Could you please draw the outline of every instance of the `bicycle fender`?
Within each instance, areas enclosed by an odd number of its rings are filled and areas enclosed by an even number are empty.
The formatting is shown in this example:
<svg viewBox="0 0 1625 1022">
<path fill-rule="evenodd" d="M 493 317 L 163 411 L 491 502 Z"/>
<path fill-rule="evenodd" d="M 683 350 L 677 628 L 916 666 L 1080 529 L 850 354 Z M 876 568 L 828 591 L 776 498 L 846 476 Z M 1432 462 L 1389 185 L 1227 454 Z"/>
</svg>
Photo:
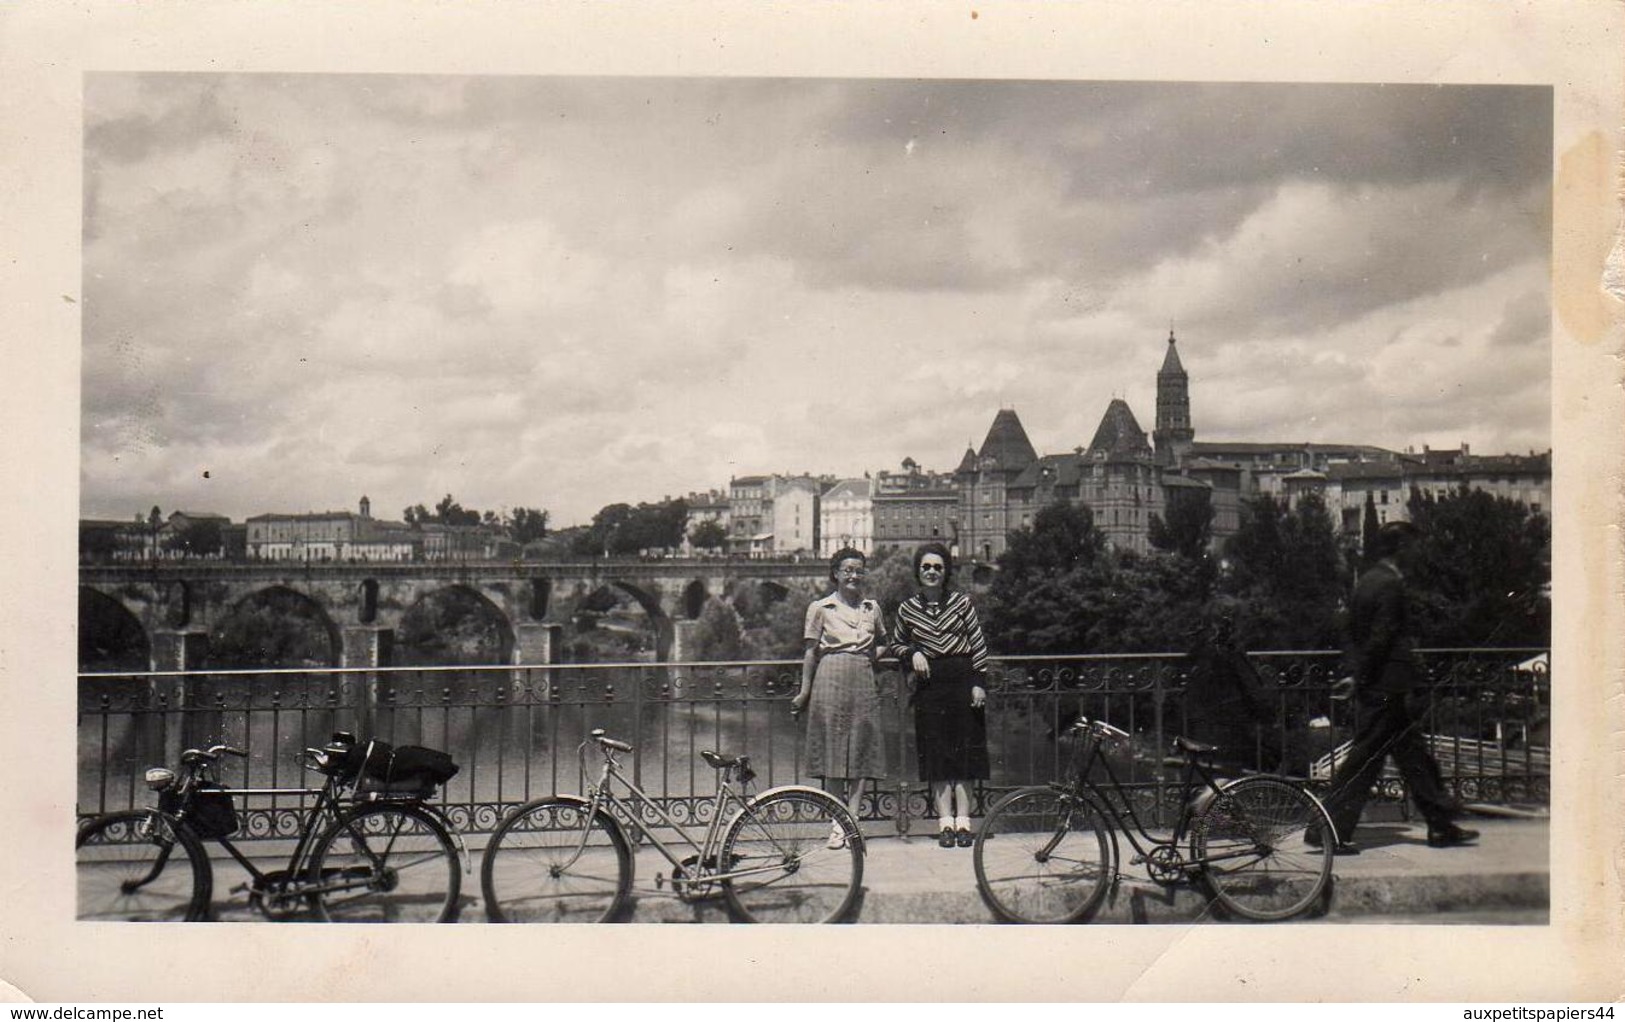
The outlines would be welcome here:
<svg viewBox="0 0 1625 1022">
<path fill-rule="evenodd" d="M 522 806 L 515 812 L 524 812 L 533 805 L 544 802 L 566 802 L 589 810 L 592 806 L 592 801 L 582 796 L 567 794 L 557 794 L 537 799 Z M 628 848 L 636 848 L 618 818 L 605 807 L 601 805 L 597 812 L 614 830 Z"/>
<path fill-rule="evenodd" d="M 840 799 L 824 790 L 810 785 L 798 784 L 787 784 L 773 787 L 757 793 L 749 799 L 749 804 L 753 805 L 766 797 L 788 792 L 809 793 L 834 798 L 838 803 Z"/>
<path fill-rule="evenodd" d="M 417 807 L 423 810 L 441 825 L 452 840 L 457 850 L 462 867 L 462 873 L 469 874 L 473 873 L 473 866 L 470 854 L 459 830 L 452 823 L 448 815 L 439 807 L 428 803 L 420 802 Z"/>
</svg>

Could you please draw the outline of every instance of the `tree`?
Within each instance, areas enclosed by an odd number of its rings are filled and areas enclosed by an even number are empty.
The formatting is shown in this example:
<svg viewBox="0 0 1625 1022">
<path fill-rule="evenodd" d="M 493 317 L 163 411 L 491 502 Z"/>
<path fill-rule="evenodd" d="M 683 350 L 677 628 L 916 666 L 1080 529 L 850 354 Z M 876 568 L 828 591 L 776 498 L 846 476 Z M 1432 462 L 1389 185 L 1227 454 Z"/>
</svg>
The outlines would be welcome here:
<svg viewBox="0 0 1625 1022">
<path fill-rule="evenodd" d="M 287 589 L 275 588 L 256 593 L 234 608 L 214 626 L 208 638 L 206 659 L 209 666 L 221 668 L 296 667 L 322 667 L 336 665 L 339 659 L 338 639 L 314 602 Z"/>
<path fill-rule="evenodd" d="M 1550 643 L 1550 601 L 1546 591 L 1550 581 L 1550 520 L 1514 501 L 1464 487 L 1436 499 L 1413 491 L 1406 507 L 1420 534 L 1409 573 L 1421 642 L 1432 646 L 1543 645 Z"/>
<path fill-rule="evenodd" d="M 522 545 L 545 538 L 548 533 L 549 512 L 527 507 L 516 507 L 509 515 L 507 524 L 511 537 L 518 543 Z"/>
<path fill-rule="evenodd" d="M 806 588 L 799 586 L 787 589 L 771 585 L 746 586 L 735 595 L 734 608 L 738 613 L 743 630 L 741 641 L 743 655 L 749 659 L 778 659 L 802 656 L 803 632 L 808 605 L 815 596 L 829 591 L 827 587 Z"/>
<path fill-rule="evenodd" d="M 187 525 L 175 535 L 173 542 L 174 547 L 191 556 L 210 556 L 218 554 L 223 550 L 224 542 L 223 530 L 219 521 L 215 519 L 190 520 Z"/>
<path fill-rule="evenodd" d="M 1292 507 L 1265 494 L 1243 503 L 1239 529 L 1226 548 L 1232 572 L 1222 581 L 1222 589 L 1242 602 L 1236 631 L 1248 648 L 1334 648 L 1341 644 L 1339 613 L 1342 594 L 1347 590 L 1347 574 L 1337 543 L 1335 526 L 1320 495 L 1306 493 Z"/>
<path fill-rule="evenodd" d="M 1373 553 L 1380 527 L 1380 523 L 1373 492 L 1368 489 L 1362 515 L 1361 542 L 1360 554 L 1362 567 L 1368 567 L 1377 560 Z"/>
<path fill-rule="evenodd" d="M 897 607 L 917 591 L 918 585 L 913 573 L 913 551 L 906 549 L 892 549 L 877 553 L 868 559 L 864 591 L 866 596 L 875 600 L 879 604 L 888 623 L 895 625 Z M 963 579 L 955 577 L 950 584 L 957 588 L 963 588 Z"/>
<path fill-rule="evenodd" d="M 1153 548 L 1178 554 L 1192 561 L 1198 561 L 1205 557 L 1211 538 L 1214 513 L 1210 490 L 1205 487 L 1180 486 L 1169 488 L 1166 506 L 1167 519 L 1152 513 L 1149 523 L 1149 542 Z"/>
<path fill-rule="evenodd" d="M 434 520 L 432 515 L 423 504 L 419 503 L 403 510 L 403 520 L 410 525 L 418 525 L 425 524 Z"/>
<path fill-rule="evenodd" d="M 716 520 L 707 520 L 697 524 L 688 534 L 689 541 L 696 549 L 720 549 L 726 546 L 727 540 L 727 532 Z"/>
<path fill-rule="evenodd" d="M 634 507 L 624 503 L 609 504 L 598 512 L 586 534 L 577 541 L 574 552 L 585 555 L 609 554 L 613 556 L 634 554 L 647 549 L 676 547 L 680 545 L 687 516 L 687 504 L 681 499 L 663 501 L 655 504 L 641 503 Z"/>
<path fill-rule="evenodd" d="M 118 530 L 111 528 L 104 528 L 88 526 L 82 520 L 79 530 L 79 551 L 81 559 L 98 562 L 111 561 L 119 547 Z"/>
<path fill-rule="evenodd" d="M 1017 654 L 1074 653 L 1096 650 L 1112 642 L 1099 627 L 1111 612 L 1115 571 L 1103 534 L 1096 528 L 1089 508 L 1058 502 L 1038 512 L 1032 524 L 1010 533 L 1006 550 L 998 559 L 999 569 L 989 589 L 986 628 L 990 645 L 1002 652 Z"/>
<path fill-rule="evenodd" d="M 477 511 L 463 508 L 449 492 L 436 505 L 434 519 L 439 524 L 451 526 L 476 526 L 482 523 L 482 515 Z"/>
<path fill-rule="evenodd" d="M 738 614 L 732 606 L 712 595 L 706 601 L 696 622 L 694 633 L 694 658 L 701 660 L 740 660 L 743 650 L 743 632 Z"/>
</svg>

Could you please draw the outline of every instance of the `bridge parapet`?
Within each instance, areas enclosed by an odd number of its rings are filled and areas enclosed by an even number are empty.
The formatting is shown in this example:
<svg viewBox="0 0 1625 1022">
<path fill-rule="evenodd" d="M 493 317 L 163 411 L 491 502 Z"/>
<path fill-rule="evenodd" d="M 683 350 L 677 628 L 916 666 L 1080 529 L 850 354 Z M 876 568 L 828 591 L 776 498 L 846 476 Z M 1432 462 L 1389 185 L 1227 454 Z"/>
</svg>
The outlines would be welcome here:
<svg viewBox="0 0 1625 1022">
<path fill-rule="evenodd" d="M 271 786 L 297 769 L 293 755 L 339 729 L 447 749 L 464 767 L 445 792 L 447 808 L 464 828 L 491 829 L 507 807 L 543 793 L 579 790 L 578 747 L 592 728 L 602 727 L 636 745 L 635 775 L 682 820 L 704 811 L 711 775 L 696 758 L 704 748 L 750 755 L 764 785 L 811 780 L 803 771 L 802 726 L 789 715 L 788 701 L 799 685 L 800 661 L 591 664 L 79 675 L 79 813 L 90 814 L 141 802 L 143 768 L 172 760 L 180 748 L 225 738 L 252 754 L 232 786 Z M 1061 777 L 1071 754 L 1065 728 L 1079 711 L 1111 720 L 1134 736 L 1113 752 L 1114 769 L 1127 781 L 1142 819 L 1155 820 L 1169 808 L 1174 788 L 1161 765 L 1173 735 L 1200 737 L 1218 724 L 1230 731 L 1226 753 L 1237 766 L 1308 776 L 1352 729 L 1352 706 L 1331 699 L 1338 654 L 1326 652 L 1251 653 L 1263 681 L 1263 712 L 1256 718 L 1218 718 L 1192 660 L 1181 654 L 994 658 L 987 717 L 993 777 L 977 791 L 982 803 L 1007 788 Z M 1431 686 L 1424 724 L 1454 792 L 1466 801 L 1539 805 L 1550 801 L 1549 676 L 1528 666 L 1537 650 L 1424 650 Z M 891 668 L 881 671 L 882 725 L 893 773 L 868 799 L 864 814 L 908 827 L 931 812 L 917 774 L 908 681 Z M 284 834 L 278 810 L 250 806 L 249 834 Z M 1376 794 L 1394 808 L 1404 800 L 1396 778 L 1383 779 Z"/>
</svg>

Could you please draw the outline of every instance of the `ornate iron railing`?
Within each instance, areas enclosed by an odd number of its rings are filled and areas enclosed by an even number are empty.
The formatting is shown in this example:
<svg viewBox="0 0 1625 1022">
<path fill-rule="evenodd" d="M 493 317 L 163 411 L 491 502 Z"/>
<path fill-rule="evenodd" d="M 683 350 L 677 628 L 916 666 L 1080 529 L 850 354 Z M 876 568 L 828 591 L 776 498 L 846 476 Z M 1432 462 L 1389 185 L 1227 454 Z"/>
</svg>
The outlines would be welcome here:
<svg viewBox="0 0 1625 1022">
<path fill-rule="evenodd" d="M 78 813 L 89 815 L 147 802 L 140 778 L 147 765 L 175 764 L 182 749 L 226 739 L 250 752 L 245 764 L 225 764 L 231 787 L 296 787 L 304 782 L 296 754 L 339 728 L 398 744 L 421 744 L 449 750 L 463 767 L 443 792 L 444 807 L 459 828 L 491 831 L 507 809 L 536 796 L 585 787 L 578 747 L 589 730 L 600 727 L 635 744 L 633 776 L 680 821 L 698 818 L 715 782 L 698 754 L 704 748 L 751 755 L 761 786 L 815 780 L 804 775 L 800 724 L 789 714 L 788 701 L 799 685 L 800 661 L 85 674 L 79 675 Z M 1212 663 L 1170 654 L 998 658 L 991 671 L 987 720 L 993 777 L 977 788 L 983 802 L 1006 788 L 1053 779 L 1065 769 L 1065 727 L 1080 711 L 1107 719 L 1135 735 L 1115 765 L 1143 815 L 1161 819 L 1173 788 L 1162 762 L 1172 737 L 1181 733 L 1219 742 L 1234 768 L 1272 770 L 1323 780 L 1330 757 L 1352 726 L 1352 708 L 1330 697 L 1339 662 L 1333 652 L 1266 652 L 1246 655 L 1261 681 L 1259 702 L 1243 713 L 1225 691 L 1213 693 Z M 1549 800 L 1549 679 L 1536 649 L 1474 649 L 1425 651 L 1431 682 L 1425 724 L 1449 784 L 1464 800 L 1543 804 Z M 877 675 L 892 770 L 865 800 L 865 817 L 895 820 L 901 831 L 930 813 L 924 784 L 917 779 L 908 683 L 897 669 L 885 665 Z M 302 801 L 286 796 L 243 806 L 245 837 L 281 837 L 296 833 Z M 1387 777 L 1377 793 L 1393 802 L 1404 799 L 1397 777 Z"/>
</svg>

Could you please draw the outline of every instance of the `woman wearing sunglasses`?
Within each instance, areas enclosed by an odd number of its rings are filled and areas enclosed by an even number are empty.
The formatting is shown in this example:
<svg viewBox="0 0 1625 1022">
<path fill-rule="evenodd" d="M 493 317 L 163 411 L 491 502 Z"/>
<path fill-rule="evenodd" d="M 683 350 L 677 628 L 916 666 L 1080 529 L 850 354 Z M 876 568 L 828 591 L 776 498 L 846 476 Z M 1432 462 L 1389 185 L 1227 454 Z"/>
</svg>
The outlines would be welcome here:
<svg viewBox="0 0 1625 1022">
<path fill-rule="evenodd" d="M 887 777 L 888 770 L 880 723 L 880 701 L 874 666 L 886 630 L 878 603 L 862 596 L 866 574 L 866 556 L 856 549 L 844 548 L 832 555 L 829 572 L 836 591 L 809 604 L 804 630 L 805 650 L 800 687 L 790 706 L 794 715 L 808 710 L 806 737 L 806 773 L 822 778 L 827 791 L 845 799 L 854 817 L 859 819 L 865 779 Z M 829 839 L 831 848 L 843 846 L 846 836 L 837 824 Z"/>
<path fill-rule="evenodd" d="M 938 542 L 919 547 L 912 560 L 919 591 L 899 605 L 894 650 L 912 671 L 917 684 L 913 696 L 919 776 L 930 783 L 940 826 L 939 845 L 945 848 L 971 846 L 969 782 L 990 777 L 985 724 L 987 645 L 974 608 L 964 593 L 949 588 L 953 562 L 947 548 Z"/>
</svg>

